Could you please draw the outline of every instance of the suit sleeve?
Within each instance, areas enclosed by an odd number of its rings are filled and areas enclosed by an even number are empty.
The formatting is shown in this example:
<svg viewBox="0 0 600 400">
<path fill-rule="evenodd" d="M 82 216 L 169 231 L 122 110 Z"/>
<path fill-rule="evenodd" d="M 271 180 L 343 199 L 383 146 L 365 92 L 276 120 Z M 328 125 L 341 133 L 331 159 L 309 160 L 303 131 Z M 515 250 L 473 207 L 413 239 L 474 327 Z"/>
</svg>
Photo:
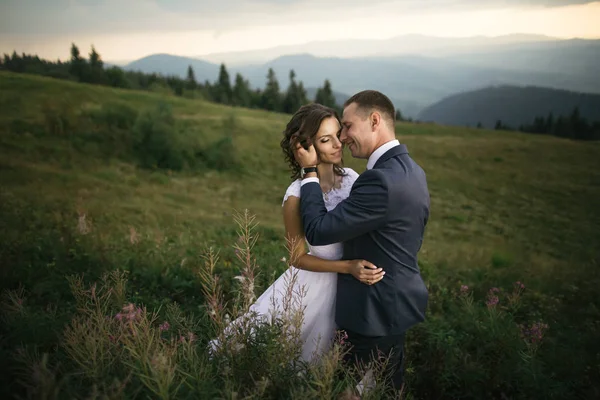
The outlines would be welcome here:
<svg viewBox="0 0 600 400">
<path fill-rule="evenodd" d="M 301 211 L 306 240 L 312 245 L 326 245 L 345 241 L 381 227 L 385 223 L 388 210 L 388 190 L 386 182 L 381 172 L 374 170 L 369 170 L 360 175 L 356 181 L 348 198 L 339 203 L 336 208 L 328 212 L 325 207 L 320 186 L 314 182 L 304 184 L 301 189 Z"/>
</svg>

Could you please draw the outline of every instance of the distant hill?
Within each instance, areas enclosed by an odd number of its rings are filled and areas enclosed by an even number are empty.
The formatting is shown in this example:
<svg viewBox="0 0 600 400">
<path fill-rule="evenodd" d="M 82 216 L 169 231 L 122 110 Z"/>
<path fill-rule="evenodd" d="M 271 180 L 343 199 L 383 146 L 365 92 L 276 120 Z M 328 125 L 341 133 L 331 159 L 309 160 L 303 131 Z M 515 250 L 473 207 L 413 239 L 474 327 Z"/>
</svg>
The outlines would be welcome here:
<svg viewBox="0 0 600 400">
<path fill-rule="evenodd" d="M 326 78 L 330 80 L 335 91 L 351 95 L 363 89 L 381 90 L 388 95 L 405 116 L 414 118 L 426 107 L 452 94 L 494 86 L 502 85 L 546 87 L 581 92 L 600 93 L 600 81 L 597 77 L 597 67 L 600 63 L 600 40 L 552 40 L 547 38 L 533 42 L 523 41 L 504 41 L 488 47 L 479 46 L 478 52 L 470 53 L 466 52 L 475 48 L 476 38 L 472 38 L 462 47 L 454 44 L 455 49 L 462 48 L 463 54 L 448 56 L 439 55 L 433 56 L 413 55 L 356 57 L 352 58 L 319 57 L 309 54 L 298 54 L 282 56 L 265 63 L 240 66 L 227 66 L 232 79 L 238 71 L 256 88 L 264 88 L 268 69 L 272 67 L 283 90 L 288 84 L 289 69 L 294 69 L 298 80 L 302 81 L 305 87 L 320 87 Z M 193 66 L 198 81 L 216 81 L 219 65 L 192 58 L 170 56 L 162 54 L 147 57 L 129 64 L 124 68 L 185 76 L 188 64 Z M 480 43 L 490 43 L 483 38 Z"/>
<path fill-rule="evenodd" d="M 146 73 L 157 73 L 165 75 L 173 75 L 185 77 L 189 64 L 193 67 L 197 81 L 203 81 L 207 79 L 212 82 L 217 79 L 219 69 L 219 65 L 198 59 L 167 54 L 154 54 L 149 56 L 142 58 L 125 65 L 123 69 L 133 71 L 140 71 Z"/>
<path fill-rule="evenodd" d="M 583 84 L 579 85 L 576 76 L 571 83 L 569 76 L 558 73 L 504 69 L 500 67 L 487 67 L 471 66 L 464 63 L 421 56 L 376 57 L 348 59 L 315 57 L 306 54 L 281 57 L 259 66 L 234 68 L 250 81 L 252 85 L 261 87 L 265 84 L 268 67 L 275 71 L 281 85 L 286 86 L 289 70 L 293 68 L 298 80 L 302 80 L 306 87 L 322 85 L 324 78 L 330 79 L 334 90 L 351 95 L 361 90 L 368 89 L 380 90 L 389 96 L 397 107 L 408 117 L 414 117 L 425 107 L 447 96 L 458 92 L 477 89 L 499 84 L 530 85 L 576 90 L 582 90 Z M 594 85 L 600 92 L 600 81 Z"/>
<path fill-rule="evenodd" d="M 600 95 L 596 94 L 581 93 L 537 87 L 498 86 L 452 95 L 424 109 L 418 116 L 419 120 L 448 125 L 465 126 L 476 126 L 479 122 L 484 127 L 493 127 L 499 119 L 504 124 L 514 128 L 522 124 L 530 124 L 536 116 L 546 117 L 551 111 L 555 117 L 559 115 L 570 115 L 574 108 L 578 107 L 581 116 L 590 121 L 600 121 Z"/>
<path fill-rule="evenodd" d="M 430 36 L 415 34 L 397 36 L 389 39 L 334 40 L 314 41 L 303 44 L 279 46 L 265 49 L 244 51 L 215 53 L 197 56 L 198 58 L 219 64 L 223 62 L 232 66 L 238 66 L 252 64 L 261 64 L 282 56 L 297 54 L 308 54 L 319 57 L 331 57 L 358 58 L 374 56 L 418 55 L 431 56 L 446 56 L 489 49 L 509 44 L 554 41 L 558 39 L 542 35 L 518 34 L 505 35 L 494 37 L 481 36 L 450 38 Z"/>
<path fill-rule="evenodd" d="M 573 39 L 560 41 L 549 41 L 537 43 L 527 43 L 509 44 L 486 49 L 476 52 L 445 57 L 443 59 L 457 63 L 463 63 L 467 65 L 489 68 L 490 67 L 498 67 L 511 70 L 532 71 L 546 72 L 563 74 L 576 78 L 563 84 L 575 84 L 575 80 L 584 86 L 579 90 L 586 91 L 586 85 L 590 85 L 598 89 L 598 65 L 600 65 L 600 40 Z"/>
</svg>

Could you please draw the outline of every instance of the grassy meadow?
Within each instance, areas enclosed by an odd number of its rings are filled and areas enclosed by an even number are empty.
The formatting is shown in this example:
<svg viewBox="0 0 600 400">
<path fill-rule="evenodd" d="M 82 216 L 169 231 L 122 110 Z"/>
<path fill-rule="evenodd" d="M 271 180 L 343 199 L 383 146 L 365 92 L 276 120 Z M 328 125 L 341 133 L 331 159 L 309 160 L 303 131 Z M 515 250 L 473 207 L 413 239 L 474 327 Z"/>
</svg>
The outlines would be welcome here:
<svg viewBox="0 0 600 400">
<path fill-rule="evenodd" d="M 290 115 L 230 107 L 165 94 L 122 90 L 4 72 L 0 74 L 0 256 L 1 272 L 0 385 L 3 398 L 336 398 L 344 388 L 333 379 L 344 346 L 337 344 L 322 365 L 308 366 L 294 363 L 297 349 L 281 335 L 286 323 L 258 327 L 259 334 L 230 339 L 245 344 L 240 351 L 231 346 L 212 358 L 206 352 L 207 341 L 219 335 L 226 320 L 245 311 L 249 302 L 288 268 L 280 202 L 291 179 L 278 142 Z M 419 261 L 431 294 L 427 320 L 408 332 L 405 398 L 584 399 L 600 397 L 600 275 L 600 143 L 571 141 L 548 136 L 398 122 L 396 135 L 426 172 L 431 196 L 431 215 Z M 354 160 L 346 151 L 345 165 L 363 172 L 367 160 Z M 377 388 L 364 398 L 383 398 Z"/>
</svg>

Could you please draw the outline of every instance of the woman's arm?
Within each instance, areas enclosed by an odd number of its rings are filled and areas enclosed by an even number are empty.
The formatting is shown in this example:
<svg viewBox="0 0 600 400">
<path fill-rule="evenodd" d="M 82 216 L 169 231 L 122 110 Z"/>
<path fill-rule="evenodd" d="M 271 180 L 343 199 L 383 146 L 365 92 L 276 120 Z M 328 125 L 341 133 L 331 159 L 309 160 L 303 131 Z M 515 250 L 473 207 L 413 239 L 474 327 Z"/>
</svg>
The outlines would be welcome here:
<svg viewBox="0 0 600 400">
<path fill-rule="evenodd" d="M 365 260 L 326 260 L 307 254 L 305 246 L 305 243 L 300 212 L 300 198 L 293 196 L 289 196 L 285 202 L 283 208 L 283 215 L 286 234 L 286 239 L 291 247 L 291 258 L 290 263 L 297 268 L 315 272 L 334 272 L 354 275 L 357 279 L 365 283 L 374 283 L 380 280 L 385 273 L 382 269 Z"/>
</svg>

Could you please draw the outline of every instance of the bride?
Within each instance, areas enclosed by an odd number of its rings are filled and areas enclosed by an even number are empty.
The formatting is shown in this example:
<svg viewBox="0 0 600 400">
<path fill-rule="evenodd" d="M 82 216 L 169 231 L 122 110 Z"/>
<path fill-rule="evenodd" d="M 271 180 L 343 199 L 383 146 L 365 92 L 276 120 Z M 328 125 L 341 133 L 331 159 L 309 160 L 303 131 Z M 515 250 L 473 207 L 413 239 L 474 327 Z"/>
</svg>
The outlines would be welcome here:
<svg viewBox="0 0 600 400">
<path fill-rule="evenodd" d="M 310 362 L 329 349 L 336 332 L 335 313 L 337 274 L 351 274 L 357 279 L 366 284 L 372 284 L 383 278 L 383 271 L 366 260 L 342 260 L 343 252 L 343 243 L 337 243 L 321 246 L 313 246 L 308 243 L 308 253 L 306 250 L 305 239 L 301 221 L 300 206 L 301 180 L 303 172 L 294 157 L 293 148 L 298 142 L 306 145 L 313 144 L 319 156 L 319 163 L 317 169 L 326 209 L 330 211 L 339 203 L 349 196 L 352 186 L 358 175 L 354 170 L 342 167 L 342 154 L 343 146 L 339 139 L 341 124 L 339 118 L 334 110 L 319 104 L 313 103 L 301 107 L 293 116 L 287 125 L 280 145 L 291 169 L 293 181 L 286 190 L 282 204 L 285 230 L 287 242 L 296 244 L 291 250 L 293 266 L 285 272 L 258 298 L 249 311 L 265 316 L 272 314 L 274 308 L 280 308 L 288 289 L 289 282 L 295 280 L 294 284 L 303 289 L 300 308 L 304 309 L 300 335 L 302 346 L 301 359 Z"/>
</svg>

